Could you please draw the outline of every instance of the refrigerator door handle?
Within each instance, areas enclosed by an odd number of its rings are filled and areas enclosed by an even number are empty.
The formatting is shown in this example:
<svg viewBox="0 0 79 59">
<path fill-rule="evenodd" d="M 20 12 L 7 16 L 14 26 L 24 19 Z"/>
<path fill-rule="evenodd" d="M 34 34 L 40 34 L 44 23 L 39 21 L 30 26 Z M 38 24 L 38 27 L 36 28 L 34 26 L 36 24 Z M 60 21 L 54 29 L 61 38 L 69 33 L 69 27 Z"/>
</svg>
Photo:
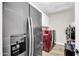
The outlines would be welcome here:
<svg viewBox="0 0 79 59">
<path fill-rule="evenodd" d="M 29 51 L 29 56 L 31 56 L 32 52 L 31 54 L 32 49 L 31 51 L 31 44 L 32 46 L 31 42 L 31 38 L 32 40 L 31 35 L 31 24 L 29 16 L 28 17 L 27 21 L 28 23 L 28 27 L 29 31 L 28 29 L 28 35 L 27 33 L 29 40 L 29 49 L 28 47 Z"/>
<path fill-rule="evenodd" d="M 31 26 L 31 39 L 32 37 L 31 41 L 31 45 L 32 43 L 31 48 L 32 48 L 31 52 L 31 56 L 35 55 L 34 54 L 34 36 L 33 27 L 33 23 L 32 18 L 30 18 Z"/>
</svg>

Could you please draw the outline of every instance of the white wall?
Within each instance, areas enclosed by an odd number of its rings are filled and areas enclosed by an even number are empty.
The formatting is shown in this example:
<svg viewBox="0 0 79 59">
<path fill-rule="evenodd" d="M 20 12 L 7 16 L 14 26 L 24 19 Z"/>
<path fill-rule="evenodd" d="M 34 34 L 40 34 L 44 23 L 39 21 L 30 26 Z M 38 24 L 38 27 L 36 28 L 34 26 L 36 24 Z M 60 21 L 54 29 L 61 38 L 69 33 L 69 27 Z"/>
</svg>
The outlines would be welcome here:
<svg viewBox="0 0 79 59">
<path fill-rule="evenodd" d="M 49 19 L 47 15 L 43 13 L 42 14 L 42 26 L 49 26 Z"/>
<path fill-rule="evenodd" d="M 0 57 L 2 54 L 2 3 L 0 1 Z"/>
<path fill-rule="evenodd" d="M 49 16 L 49 23 L 50 27 L 54 28 L 56 31 L 56 42 L 61 43 L 65 43 L 66 39 L 65 31 L 66 27 L 70 24 L 75 20 L 74 17 L 74 8 L 73 8 L 66 10 L 52 14 L 47 15 Z"/>
</svg>

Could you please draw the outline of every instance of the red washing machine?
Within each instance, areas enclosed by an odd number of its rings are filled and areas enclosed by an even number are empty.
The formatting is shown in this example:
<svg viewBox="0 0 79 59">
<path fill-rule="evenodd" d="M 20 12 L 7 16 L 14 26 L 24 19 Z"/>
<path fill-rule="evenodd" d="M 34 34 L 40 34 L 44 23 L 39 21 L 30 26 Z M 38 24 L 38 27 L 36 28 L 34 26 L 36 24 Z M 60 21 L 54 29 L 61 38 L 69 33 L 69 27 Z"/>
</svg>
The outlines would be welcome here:
<svg viewBox="0 0 79 59">
<path fill-rule="evenodd" d="M 55 44 L 56 39 L 55 38 L 55 34 L 54 30 L 49 30 L 49 28 L 48 27 L 44 27 L 43 30 L 42 34 L 43 32 L 43 51 L 49 52 L 54 46 Z"/>
<path fill-rule="evenodd" d="M 50 50 L 51 45 L 50 36 L 50 31 L 46 30 L 45 30 L 43 34 L 43 50 L 49 52 Z"/>
</svg>

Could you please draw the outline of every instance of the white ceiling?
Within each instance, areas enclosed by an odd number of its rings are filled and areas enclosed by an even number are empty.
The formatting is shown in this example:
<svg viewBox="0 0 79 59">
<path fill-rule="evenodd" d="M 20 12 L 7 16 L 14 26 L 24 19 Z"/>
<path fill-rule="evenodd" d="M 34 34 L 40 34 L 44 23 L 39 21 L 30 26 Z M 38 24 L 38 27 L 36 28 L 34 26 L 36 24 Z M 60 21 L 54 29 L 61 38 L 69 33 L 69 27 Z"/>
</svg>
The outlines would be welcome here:
<svg viewBox="0 0 79 59">
<path fill-rule="evenodd" d="M 33 4 L 45 13 L 47 14 L 56 12 L 70 8 L 73 8 L 74 6 L 74 2 L 32 2 Z"/>
</svg>

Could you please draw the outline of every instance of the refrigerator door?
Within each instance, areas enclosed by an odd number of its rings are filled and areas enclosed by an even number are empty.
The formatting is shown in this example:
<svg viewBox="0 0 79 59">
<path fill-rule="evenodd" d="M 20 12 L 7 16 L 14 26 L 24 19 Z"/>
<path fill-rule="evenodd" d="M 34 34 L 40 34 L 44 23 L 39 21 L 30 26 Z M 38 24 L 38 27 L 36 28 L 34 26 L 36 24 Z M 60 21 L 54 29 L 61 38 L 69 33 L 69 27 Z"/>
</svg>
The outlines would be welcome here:
<svg viewBox="0 0 79 59">
<path fill-rule="evenodd" d="M 33 55 L 36 56 L 42 55 L 42 51 L 41 46 L 42 48 L 41 44 L 42 40 L 42 33 L 41 35 L 42 31 L 42 26 L 41 21 L 42 23 L 41 18 L 41 13 L 33 7 L 30 5 L 30 15 L 32 22 L 32 26 L 33 24 L 32 29 L 33 27 L 33 32 L 32 32 L 34 36 L 34 41 L 32 41 L 32 43 L 34 46 L 32 50 L 33 51 Z M 32 38 L 32 40 L 33 40 L 33 39 Z"/>
<path fill-rule="evenodd" d="M 22 34 L 26 33 L 27 28 L 26 27 L 27 22 L 27 18 L 29 15 L 29 4 L 26 2 L 3 2 L 3 55 L 6 56 L 10 56 L 11 54 L 11 46 L 12 42 L 10 41 L 12 41 L 10 37 L 12 35 L 18 34 Z M 25 46 L 26 50 L 26 51 L 20 54 L 17 54 L 22 56 L 23 54 L 23 56 L 28 54 L 28 53 L 27 49 L 28 51 L 27 43 L 27 38 L 26 41 L 26 48 Z M 19 39 L 18 38 L 18 40 L 19 40 Z"/>
</svg>

